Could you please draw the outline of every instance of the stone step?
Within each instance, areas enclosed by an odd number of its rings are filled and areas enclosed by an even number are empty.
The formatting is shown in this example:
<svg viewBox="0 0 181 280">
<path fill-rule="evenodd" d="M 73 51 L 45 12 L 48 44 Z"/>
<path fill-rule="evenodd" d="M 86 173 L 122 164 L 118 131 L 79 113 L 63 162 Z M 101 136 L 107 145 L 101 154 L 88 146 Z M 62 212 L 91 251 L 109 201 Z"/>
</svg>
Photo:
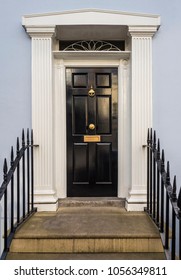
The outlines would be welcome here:
<svg viewBox="0 0 181 280">
<path fill-rule="evenodd" d="M 10 252 L 15 253 L 107 253 L 136 252 L 148 252 L 163 253 L 163 248 L 159 233 L 156 227 L 147 214 L 143 212 L 129 212 L 117 207 L 60 207 L 57 212 L 38 212 L 17 231 L 10 247 Z"/>
<path fill-rule="evenodd" d="M 59 199 L 59 207 L 118 207 L 125 208 L 125 199 L 114 197 L 75 197 L 71 198 Z"/>
<path fill-rule="evenodd" d="M 6 259 L 9 260 L 165 260 L 165 254 L 163 253 L 92 253 L 70 254 L 72 253 L 67 254 L 63 253 L 54 254 L 48 253 L 9 253 Z"/>
</svg>

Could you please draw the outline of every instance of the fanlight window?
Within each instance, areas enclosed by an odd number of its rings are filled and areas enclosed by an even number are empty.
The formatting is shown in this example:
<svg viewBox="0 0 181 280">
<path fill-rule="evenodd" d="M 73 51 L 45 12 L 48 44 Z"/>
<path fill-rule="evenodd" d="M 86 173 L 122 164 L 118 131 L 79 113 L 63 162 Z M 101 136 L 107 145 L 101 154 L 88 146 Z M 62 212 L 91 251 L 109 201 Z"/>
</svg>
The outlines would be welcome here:
<svg viewBox="0 0 181 280">
<path fill-rule="evenodd" d="M 72 42 L 68 41 L 60 41 L 60 50 L 65 51 L 124 51 L 125 49 L 125 42 L 123 41 L 96 41 L 93 40 L 89 41 L 76 41 Z"/>
</svg>

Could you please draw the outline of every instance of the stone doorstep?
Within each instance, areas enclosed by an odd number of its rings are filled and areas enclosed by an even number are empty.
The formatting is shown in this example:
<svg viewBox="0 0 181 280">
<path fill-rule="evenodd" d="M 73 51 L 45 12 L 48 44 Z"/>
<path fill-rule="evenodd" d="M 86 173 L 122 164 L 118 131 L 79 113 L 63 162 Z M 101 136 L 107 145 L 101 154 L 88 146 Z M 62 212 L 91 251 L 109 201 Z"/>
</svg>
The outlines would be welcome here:
<svg viewBox="0 0 181 280">
<path fill-rule="evenodd" d="M 24 239 L 15 239 L 13 240 L 10 248 L 10 252 L 18 252 L 44 253 L 42 252 L 51 253 L 109 253 L 132 252 L 154 252 L 161 253 L 163 252 L 163 248 L 162 244 L 161 239 L 157 238 L 151 239 L 153 238 L 142 238 L 138 239 L 132 238 L 98 238 L 90 239 L 92 238 L 83 239 L 85 238 L 71 239 L 28 239 Z"/>
<path fill-rule="evenodd" d="M 165 254 L 163 253 L 8 253 L 7 258 L 5 259 L 10 260 L 165 260 Z"/>
<path fill-rule="evenodd" d="M 116 207 L 125 208 L 125 199 L 114 197 L 74 197 L 70 198 L 60 199 L 59 200 L 58 204 L 60 208 L 63 207 Z"/>
<path fill-rule="evenodd" d="M 115 207 L 60 207 L 57 212 L 39 212 L 35 214 L 24 224 L 17 231 L 10 247 L 10 252 L 49 253 L 109 253 L 132 252 L 156 252 L 161 253 L 163 252 L 163 248 L 160 236 L 158 230 L 147 214 L 143 212 L 130 212 L 122 211 L 122 209 Z"/>
</svg>

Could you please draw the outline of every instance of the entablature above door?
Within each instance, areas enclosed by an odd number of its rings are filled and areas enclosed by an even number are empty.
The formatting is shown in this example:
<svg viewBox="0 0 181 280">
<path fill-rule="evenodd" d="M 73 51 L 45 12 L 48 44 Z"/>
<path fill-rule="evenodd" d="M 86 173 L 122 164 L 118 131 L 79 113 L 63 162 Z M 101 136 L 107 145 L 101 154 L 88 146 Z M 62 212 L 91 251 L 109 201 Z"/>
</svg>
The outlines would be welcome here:
<svg viewBox="0 0 181 280">
<path fill-rule="evenodd" d="M 105 10 L 93 9 L 83 9 L 79 10 L 67 11 L 61 12 L 40 14 L 26 15 L 22 17 L 22 24 L 31 37 L 33 29 L 36 33 L 46 31 L 48 27 L 54 27 L 54 36 L 59 40 L 77 40 L 78 37 L 81 40 L 116 40 L 125 39 L 128 35 L 129 31 L 129 27 L 134 27 L 134 33 L 138 26 L 138 32 L 141 32 L 148 28 L 153 30 L 153 34 L 156 32 L 160 25 L 160 16 L 158 15 L 144 14 L 123 12 L 117 11 Z"/>
<path fill-rule="evenodd" d="M 80 59 L 87 59 L 85 60 L 91 59 L 108 60 L 119 59 L 117 60 L 124 59 L 129 59 L 130 55 L 130 51 L 76 51 L 78 52 L 72 51 L 53 51 L 54 58 L 59 59 L 69 59 L 74 58 L 75 60 L 75 56 L 77 60 Z"/>
</svg>

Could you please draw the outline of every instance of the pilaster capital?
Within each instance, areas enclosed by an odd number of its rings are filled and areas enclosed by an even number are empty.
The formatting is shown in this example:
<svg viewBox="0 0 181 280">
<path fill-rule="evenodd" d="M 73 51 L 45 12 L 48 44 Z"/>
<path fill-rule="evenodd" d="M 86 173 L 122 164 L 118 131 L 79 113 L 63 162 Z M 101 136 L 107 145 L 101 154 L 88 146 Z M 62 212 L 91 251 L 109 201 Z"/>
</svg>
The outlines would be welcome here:
<svg viewBox="0 0 181 280">
<path fill-rule="evenodd" d="M 55 36 L 56 26 L 54 25 L 50 26 L 29 26 L 25 27 L 26 31 L 29 35 L 30 37 L 35 38 L 33 37 L 44 38 L 51 38 Z"/>
<path fill-rule="evenodd" d="M 128 35 L 132 37 L 153 37 L 154 35 L 157 31 L 159 27 L 160 26 L 128 26 Z"/>
</svg>

